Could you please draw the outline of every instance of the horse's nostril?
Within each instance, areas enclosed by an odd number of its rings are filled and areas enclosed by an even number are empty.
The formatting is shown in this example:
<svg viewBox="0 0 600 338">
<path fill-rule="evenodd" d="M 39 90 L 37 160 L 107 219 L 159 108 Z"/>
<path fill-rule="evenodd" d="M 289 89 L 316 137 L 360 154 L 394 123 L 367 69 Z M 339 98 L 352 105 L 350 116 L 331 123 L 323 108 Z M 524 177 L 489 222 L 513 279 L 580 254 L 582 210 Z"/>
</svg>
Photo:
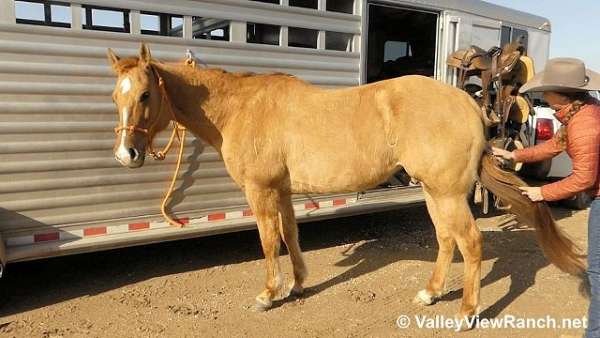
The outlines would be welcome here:
<svg viewBox="0 0 600 338">
<path fill-rule="evenodd" d="M 128 149 L 130 157 L 133 161 L 137 161 L 139 156 L 139 152 L 134 148 L 130 148 Z"/>
</svg>

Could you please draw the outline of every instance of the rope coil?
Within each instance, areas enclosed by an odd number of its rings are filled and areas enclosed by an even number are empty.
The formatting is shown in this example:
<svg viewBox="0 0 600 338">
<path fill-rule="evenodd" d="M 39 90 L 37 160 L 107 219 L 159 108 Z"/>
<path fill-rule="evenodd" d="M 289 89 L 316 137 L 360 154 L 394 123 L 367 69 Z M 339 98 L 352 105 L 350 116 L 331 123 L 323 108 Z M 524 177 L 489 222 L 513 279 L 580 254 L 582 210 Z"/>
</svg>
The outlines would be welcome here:
<svg viewBox="0 0 600 338">
<path fill-rule="evenodd" d="M 179 173 L 183 157 L 184 149 L 185 145 L 186 129 L 180 126 L 178 123 L 174 122 L 174 127 L 169 141 L 163 150 L 152 154 L 153 158 L 156 160 L 164 160 L 171 147 L 176 135 L 179 140 L 180 145 L 177 160 L 176 167 L 174 172 L 168 189 L 161 203 L 161 213 L 164 219 L 171 225 L 180 228 L 185 225 L 169 216 L 166 210 L 166 206 L 172 195 Z"/>
</svg>

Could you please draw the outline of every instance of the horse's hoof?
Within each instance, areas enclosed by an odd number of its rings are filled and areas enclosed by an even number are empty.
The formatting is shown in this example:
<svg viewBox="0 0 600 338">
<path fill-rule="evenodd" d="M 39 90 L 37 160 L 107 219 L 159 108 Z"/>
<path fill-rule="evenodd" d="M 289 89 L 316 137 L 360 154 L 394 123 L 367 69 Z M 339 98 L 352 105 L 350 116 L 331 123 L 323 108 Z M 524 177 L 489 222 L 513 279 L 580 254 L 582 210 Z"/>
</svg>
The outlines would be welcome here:
<svg viewBox="0 0 600 338">
<path fill-rule="evenodd" d="M 473 316 L 461 316 L 460 314 L 456 314 L 458 315 L 455 315 L 455 322 L 458 323 L 459 327 L 455 329 L 459 332 L 463 332 L 472 330 L 474 326 Z"/>
<path fill-rule="evenodd" d="M 291 297 L 300 297 L 304 295 L 304 288 L 300 286 L 293 286 L 290 288 L 289 295 Z"/>
<path fill-rule="evenodd" d="M 481 310 L 480 306 L 476 306 L 478 307 L 473 311 L 469 311 L 469 314 L 459 314 L 455 315 L 455 317 L 456 321 L 460 323 L 459 331 L 462 332 L 472 330 L 476 324 L 478 319 L 477 316 L 479 316 Z"/>
<path fill-rule="evenodd" d="M 414 305 L 415 304 L 428 306 L 431 305 L 435 302 L 435 298 L 434 296 L 429 294 L 425 289 L 419 291 L 413 300 Z"/>
<path fill-rule="evenodd" d="M 265 312 L 269 310 L 270 308 L 271 307 L 264 304 L 257 302 L 256 302 L 252 309 L 255 312 Z"/>
<path fill-rule="evenodd" d="M 264 312 L 270 309 L 272 305 L 272 302 L 261 299 L 257 297 L 253 308 L 254 312 Z"/>
</svg>

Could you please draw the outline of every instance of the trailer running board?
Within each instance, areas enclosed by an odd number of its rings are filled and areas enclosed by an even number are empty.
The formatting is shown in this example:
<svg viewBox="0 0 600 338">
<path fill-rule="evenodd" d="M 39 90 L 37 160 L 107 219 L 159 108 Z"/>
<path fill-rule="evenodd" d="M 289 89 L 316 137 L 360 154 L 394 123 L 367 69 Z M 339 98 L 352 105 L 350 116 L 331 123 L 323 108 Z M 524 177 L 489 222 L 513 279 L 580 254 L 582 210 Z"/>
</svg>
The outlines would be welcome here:
<svg viewBox="0 0 600 338">
<path fill-rule="evenodd" d="M 155 243 L 252 229 L 256 229 L 256 221 L 250 209 L 243 209 L 218 211 L 203 215 L 177 219 L 186 225 L 182 228 L 173 227 L 164 221 L 139 221 L 114 225 L 86 227 L 70 230 L 61 230 L 49 231 L 5 238 L 7 262 L 23 261 L 65 255 Z M 306 222 L 332 218 L 342 217 L 401 208 L 424 203 L 424 197 L 420 186 L 409 187 L 383 190 L 365 193 L 322 198 L 299 200 L 294 200 L 294 208 L 298 222 Z"/>
</svg>

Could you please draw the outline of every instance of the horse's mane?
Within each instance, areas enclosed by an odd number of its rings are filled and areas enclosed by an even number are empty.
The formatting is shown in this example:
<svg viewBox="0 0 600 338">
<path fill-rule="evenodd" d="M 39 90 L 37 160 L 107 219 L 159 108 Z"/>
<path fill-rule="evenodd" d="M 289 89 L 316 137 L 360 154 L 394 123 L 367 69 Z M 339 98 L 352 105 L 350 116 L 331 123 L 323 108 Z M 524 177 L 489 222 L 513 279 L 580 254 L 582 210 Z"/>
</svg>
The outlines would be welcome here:
<svg viewBox="0 0 600 338">
<path fill-rule="evenodd" d="M 291 74 L 281 72 L 259 73 L 247 71 L 234 72 L 230 72 L 225 70 L 221 68 L 207 68 L 216 73 L 221 74 L 225 74 L 239 78 L 258 77 L 278 76 L 299 79 L 295 76 Z M 139 66 L 140 59 L 136 57 L 127 57 L 119 60 L 118 66 L 121 72 L 125 72 L 129 70 Z M 168 63 L 172 65 L 180 64 L 181 63 Z M 160 61 L 154 60 L 152 62 L 161 63 Z"/>
<path fill-rule="evenodd" d="M 235 72 L 230 72 L 225 70 L 221 68 L 209 68 L 212 70 L 221 74 L 228 74 L 232 76 L 242 78 L 253 77 L 276 76 L 280 76 L 285 77 L 294 78 L 296 79 L 297 77 L 291 74 L 281 72 L 259 73 L 247 71 Z"/>
</svg>

